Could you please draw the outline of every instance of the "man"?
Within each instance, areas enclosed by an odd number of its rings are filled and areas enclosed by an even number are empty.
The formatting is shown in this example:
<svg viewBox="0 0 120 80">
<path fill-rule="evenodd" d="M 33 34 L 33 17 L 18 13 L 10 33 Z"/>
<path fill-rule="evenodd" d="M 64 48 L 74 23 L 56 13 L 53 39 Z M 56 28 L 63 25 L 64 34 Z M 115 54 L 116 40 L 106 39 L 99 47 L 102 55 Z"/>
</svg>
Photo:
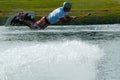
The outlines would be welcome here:
<svg viewBox="0 0 120 80">
<path fill-rule="evenodd" d="M 24 20 L 29 21 L 35 22 L 33 21 L 35 21 L 33 15 L 29 14 L 31 13 L 26 13 L 22 11 L 23 12 L 19 12 L 18 15 L 14 16 L 15 17 L 11 20 L 10 25 L 12 25 L 23 24 Z"/>
<path fill-rule="evenodd" d="M 53 11 L 47 16 L 43 17 L 38 21 L 37 21 L 33 24 L 31 24 L 26 21 L 24 21 L 24 24 L 28 26 L 29 27 L 31 28 L 29 29 L 39 29 L 37 28 L 41 29 L 45 29 L 48 25 L 54 24 L 60 21 L 60 22 L 64 23 L 73 19 L 77 17 L 70 17 L 68 14 L 68 12 L 70 12 L 72 5 L 70 2 L 64 2 L 63 5 L 63 7 L 58 8 Z"/>
</svg>

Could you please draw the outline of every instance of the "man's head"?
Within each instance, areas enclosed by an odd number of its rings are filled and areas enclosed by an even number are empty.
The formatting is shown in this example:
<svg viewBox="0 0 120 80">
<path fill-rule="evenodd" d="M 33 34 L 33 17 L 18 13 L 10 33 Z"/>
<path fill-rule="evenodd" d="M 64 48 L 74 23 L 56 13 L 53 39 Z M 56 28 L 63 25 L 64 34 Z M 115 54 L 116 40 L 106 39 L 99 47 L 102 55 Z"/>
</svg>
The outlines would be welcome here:
<svg viewBox="0 0 120 80">
<path fill-rule="evenodd" d="M 63 6 L 65 12 L 69 12 L 71 10 L 72 4 L 69 2 L 65 2 L 64 1 Z"/>
<path fill-rule="evenodd" d="M 22 11 L 20 13 L 19 11 L 19 16 L 22 20 L 24 17 L 24 12 Z"/>
</svg>

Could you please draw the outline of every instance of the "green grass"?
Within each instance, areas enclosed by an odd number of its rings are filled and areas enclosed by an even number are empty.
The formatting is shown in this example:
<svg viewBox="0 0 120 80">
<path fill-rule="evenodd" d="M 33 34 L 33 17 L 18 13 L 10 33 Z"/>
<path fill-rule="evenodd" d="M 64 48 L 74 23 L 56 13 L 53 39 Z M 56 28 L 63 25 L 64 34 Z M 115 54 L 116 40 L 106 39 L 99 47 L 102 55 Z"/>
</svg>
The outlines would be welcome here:
<svg viewBox="0 0 120 80">
<path fill-rule="evenodd" d="M 61 6 L 62 6 L 62 5 L 65 0 L 0 0 L 0 16 L 6 15 L 10 14 L 10 15 L 14 13 L 15 12 L 11 13 L 13 12 L 9 13 L 11 12 L 3 12 L 6 11 L 20 11 L 20 10 L 35 11 L 36 13 L 36 15 L 40 15 L 41 16 L 49 14 L 49 12 L 50 12 L 55 9 Z M 83 12 L 84 10 L 84 12 L 92 10 L 90 11 L 106 10 L 108 10 L 116 12 L 116 11 L 118 12 L 119 11 L 120 13 L 120 1 L 118 0 L 69 0 L 67 1 L 71 2 L 73 6 L 72 5 L 72 9 L 71 14 L 76 15 L 80 15 L 82 10 Z M 116 14 L 115 12 L 114 14 Z"/>
<path fill-rule="evenodd" d="M 52 10 L 63 5 L 61 4 L 66 0 L 0 0 L 0 10 L 15 10 L 19 9 L 28 10 Z M 73 4 L 73 10 L 107 10 L 105 9 L 110 10 L 117 10 L 119 9 L 120 11 L 120 1 L 118 0 L 67 0 Z"/>
</svg>

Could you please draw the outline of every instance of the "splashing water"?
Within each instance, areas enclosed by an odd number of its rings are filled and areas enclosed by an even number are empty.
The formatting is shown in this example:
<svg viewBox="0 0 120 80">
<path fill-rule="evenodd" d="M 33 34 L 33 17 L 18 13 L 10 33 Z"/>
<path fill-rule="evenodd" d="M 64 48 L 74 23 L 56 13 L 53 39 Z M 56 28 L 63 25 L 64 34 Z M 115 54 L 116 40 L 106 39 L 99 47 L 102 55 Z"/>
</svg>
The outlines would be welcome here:
<svg viewBox="0 0 120 80">
<path fill-rule="evenodd" d="M 48 42 L 44 43 L 40 42 L 33 42 L 29 43 L 25 42 L 16 43 L 18 42 L 13 42 L 11 46 L 4 51 L 1 52 L 0 57 L 1 55 L 0 64 L 1 67 L 0 72 L 0 80 L 95 80 L 96 74 L 97 74 L 96 67 L 97 60 L 98 62 L 101 57 L 103 52 L 101 51 L 97 45 L 94 45 L 80 41 L 72 40 L 74 41 L 66 41 L 62 42 L 58 41 L 54 42 Z M 9 42 L 6 44 L 10 44 Z"/>
</svg>

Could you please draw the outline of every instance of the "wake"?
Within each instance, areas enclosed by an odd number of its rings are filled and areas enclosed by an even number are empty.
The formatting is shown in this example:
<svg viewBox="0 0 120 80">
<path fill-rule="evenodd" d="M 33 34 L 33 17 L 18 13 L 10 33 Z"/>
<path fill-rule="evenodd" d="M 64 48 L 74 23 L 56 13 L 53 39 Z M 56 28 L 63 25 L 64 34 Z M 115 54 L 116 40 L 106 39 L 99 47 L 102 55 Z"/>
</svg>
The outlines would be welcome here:
<svg viewBox="0 0 120 80">
<path fill-rule="evenodd" d="M 2 52 L 0 55 L 1 56 L 0 61 L 2 63 L 0 66 L 1 66 L 0 73 L 0 79 L 3 80 L 21 80 L 19 79 L 26 80 L 31 80 L 35 79 L 37 80 L 42 79 L 59 80 L 74 80 L 72 79 L 79 80 L 81 79 L 86 80 L 95 80 L 96 74 L 97 76 L 96 65 L 97 63 L 103 55 L 103 51 L 96 45 L 94 45 L 80 41 L 72 40 L 74 41 L 66 41 L 62 42 L 58 41 L 54 42 L 39 43 L 39 42 L 30 43 L 26 43 L 20 42 L 22 43 L 16 43 L 16 42 L 11 45 L 11 47 Z"/>
</svg>

